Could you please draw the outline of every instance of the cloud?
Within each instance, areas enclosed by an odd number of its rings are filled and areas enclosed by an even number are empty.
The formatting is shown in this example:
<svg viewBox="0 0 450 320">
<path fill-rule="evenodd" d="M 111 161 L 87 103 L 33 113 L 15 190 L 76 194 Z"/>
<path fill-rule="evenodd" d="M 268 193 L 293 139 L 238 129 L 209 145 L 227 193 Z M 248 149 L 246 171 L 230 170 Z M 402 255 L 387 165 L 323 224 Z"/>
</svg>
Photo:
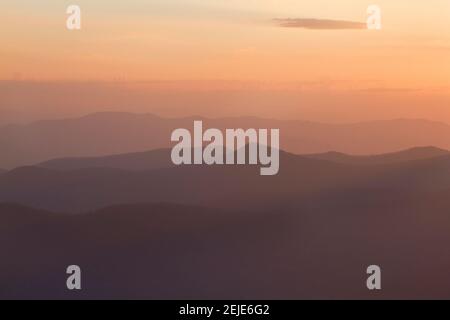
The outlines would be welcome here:
<svg viewBox="0 0 450 320">
<path fill-rule="evenodd" d="M 351 21 L 335 20 L 323 19 L 301 18 L 288 18 L 286 19 L 273 19 L 274 22 L 281 27 L 292 28 L 300 28 L 318 30 L 336 30 L 359 29 L 366 29 L 367 27 L 366 23 L 360 22 Z"/>
</svg>

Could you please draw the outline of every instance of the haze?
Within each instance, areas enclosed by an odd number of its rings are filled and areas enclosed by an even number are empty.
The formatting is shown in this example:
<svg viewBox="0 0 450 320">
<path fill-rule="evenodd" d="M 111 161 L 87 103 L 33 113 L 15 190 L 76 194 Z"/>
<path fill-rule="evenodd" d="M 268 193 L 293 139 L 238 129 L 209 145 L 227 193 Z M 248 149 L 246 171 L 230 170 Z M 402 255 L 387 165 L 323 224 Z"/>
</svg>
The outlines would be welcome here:
<svg viewBox="0 0 450 320">
<path fill-rule="evenodd" d="M 65 26 L 67 3 L 45 0 L 37 2 L 7 0 L 2 2 L 0 17 L 3 27 L 0 31 L 2 42 L 0 50 L 0 105 L 1 123 L 26 122 L 46 118 L 58 118 L 108 110 L 146 112 L 175 116 L 198 114 L 210 116 L 238 115 L 253 115 L 274 118 L 292 118 L 328 122 L 354 122 L 379 119 L 420 118 L 450 122 L 450 18 L 450 6 L 447 0 L 433 0 L 425 2 L 400 0 L 394 1 L 380 0 L 376 3 L 382 8 L 382 31 L 371 31 L 338 22 L 365 23 L 368 2 L 360 0 L 277 1 L 273 0 L 244 1 L 168 0 L 114 2 L 77 0 L 82 12 L 82 30 L 69 32 Z M 297 18 L 296 27 L 287 27 L 281 22 Z M 309 25 L 305 19 L 315 19 L 316 27 Z"/>
</svg>

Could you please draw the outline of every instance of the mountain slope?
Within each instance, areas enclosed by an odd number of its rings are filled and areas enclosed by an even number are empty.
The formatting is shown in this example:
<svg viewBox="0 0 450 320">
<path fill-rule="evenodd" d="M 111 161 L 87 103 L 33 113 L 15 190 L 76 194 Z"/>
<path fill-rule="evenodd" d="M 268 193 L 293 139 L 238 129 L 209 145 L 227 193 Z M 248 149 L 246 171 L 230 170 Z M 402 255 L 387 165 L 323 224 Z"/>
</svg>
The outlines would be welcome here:
<svg viewBox="0 0 450 320">
<path fill-rule="evenodd" d="M 115 168 L 119 169 L 140 171 L 172 167 L 174 166 L 171 160 L 171 149 L 159 149 L 150 151 L 131 153 L 96 157 L 64 158 L 51 160 L 35 165 L 44 168 L 62 170 L 71 170 L 87 168 Z"/>
<path fill-rule="evenodd" d="M 335 151 L 353 154 L 376 154 L 397 151 L 417 146 L 430 145 L 450 150 L 450 126 L 442 123 L 419 120 L 403 120 L 381 121 L 353 124 L 339 125 L 315 123 L 303 121 L 285 121 L 250 117 L 234 118 L 210 119 L 200 117 L 178 118 L 163 118 L 148 114 L 110 113 L 98 113 L 74 119 L 39 121 L 28 125 L 11 125 L 0 128 L 0 167 L 9 168 L 38 163 L 55 158 L 97 156 L 143 151 L 171 147 L 170 134 L 176 128 L 187 128 L 192 130 L 194 120 L 203 120 L 205 128 L 217 128 L 223 130 L 227 128 L 279 128 L 281 135 L 280 143 L 283 150 L 299 154 Z"/>
<path fill-rule="evenodd" d="M 360 156 L 350 155 L 337 152 L 330 152 L 318 154 L 304 155 L 308 158 L 326 160 L 339 163 L 350 164 L 385 164 L 389 163 L 402 162 L 432 158 L 449 155 L 449 151 L 433 147 L 417 147 L 398 152 L 385 154 Z"/>
<path fill-rule="evenodd" d="M 50 160 L 36 165 L 37 167 L 60 170 L 70 170 L 92 168 L 113 168 L 134 171 L 138 171 L 158 169 L 174 167 L 171 158 L 171 149 L 159 149 L 150 151 L 95 157 L 63 158 Z M 418 147 L 394 153 L 368 156 L 357 156 L 334 152 L 316 154 L 300 155 L 306 158 L 329 161 L 343 164 L 360 165 L 397 163 L 418 160 L 440 157 L 449 154 L 449 151 L 433 147 Z"/>
<path fill-rule="evenodd" d="M 195 165 L 143 171 L 133 171 L 110 168 L 90 168 L 64 171 L 34 167 L 24 167 L 12 170 L 0 176 L 0 201 L 15 202 L 39 208 L 58 211 L 81 212 L 119 203 L 166 202 L 212 206 L 221 208 L 251 210 L 293 208 L 301 204 L 302 199 L 314 196 L 327 197 L 328 193 L 354 193 L 360 190 L 377 194 L 406 192 L 411 194 L 441 192 L 450 189 L 450 156 L 443 156 L 427 159 L 367 166 L 343 164 L 303 157 L 281 152 L 279 175 L 272 176 L 260 176 L 259 166 L 245 166 L 229 165 L 217 166 Z"/>
<path fill-rule="evenodd" d="M 137 172 L 110 168 L 92 168 L 64 171 L 33 167 L 23 167 L 9 171 L 0 177 L 0 201 L 16 202 L 36 207 L 59 211 L 84 211 L 113 204 L 142 202 L 163 201 L 193 204 L 222 203 L 226 205 L 229 201 L 227 197 L 243 200 L 228 204 L 236 206 L 245 204 L 247 194 L 251 203 L 255 203 L 262 194 L 291 194 L 295 185 L 299 190 L 319 188 L 324 183 L 333 183 L 347 178 L 341 169 L 342 165 L 304 158 L 288 154 L 281 153 L 281 171 L 279 175 L 270 177 L 260 175 L 259 166 L 180 166 L 171 168 Z M 301 176 L 311 181 L 306 185 L 302 186 Z"/>
<path fill-rule="evenodd" d="M 450 240 L 450 200 L 440 195 L 397 202 L 397 195 L 390 194 L 386 200 L 374 206 L 354 205 L 352 198 L 356 194 L 348 195 L 339 202 L 310 199 L 294 212 L 283 211 L 250 213 L 218 210 L 201 207 L 160 204 L 123 205 L 105 208 L 88 214 L 74 215 L 51 213 L 9 204 L 0 204 L 0 283 L 0 299 L 18 298 L 39 299 L 57 298 L 72 299 L 88 298 L 105 299 L 363 299 L 393 298 L 408 299 L 448 299 L 450 284 L 447 275 L 450 262 L 447 245 Z M 366 288 L 366 267 L 372 264 L 381 265 L 384 288 L 375 295 Z M 65 289 L 66 277 L 65 269 L 74 263 L 82 268 L 82 291 L 74 293 Z M 362 204 L 367 203 L 368 192 L 356 195 Z"/>
</svg>

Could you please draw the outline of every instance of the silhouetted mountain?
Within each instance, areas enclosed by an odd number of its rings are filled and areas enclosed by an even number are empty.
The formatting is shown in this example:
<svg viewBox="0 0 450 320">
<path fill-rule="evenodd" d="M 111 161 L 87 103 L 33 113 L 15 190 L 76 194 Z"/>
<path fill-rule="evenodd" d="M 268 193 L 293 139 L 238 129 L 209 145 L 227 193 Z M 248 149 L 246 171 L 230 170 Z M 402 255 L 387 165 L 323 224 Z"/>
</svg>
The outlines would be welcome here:
<svg viewBox="0 0 450 320">
<path fill-rule="evenodd" d="M 328 192 L 345 192 L 352 193 L 358 190 L 416 191 L 430 192 L 444 190 L 450 187 L 450 156 L 443 156 L 427 159 L 378 164 L 367 166 L 343 164 L 280 152 L 280 172 L 274 176 L 260 176 L 259 165 L 250 166 L 226 165 L 221 166 L 185 165 L 155 170 L 135 171 L 111 168 L 89 168 L 65 171 L 34 167 L 23 167 L 12 170 L 0 176 L 0 201 L 13 202 L 50 210 L 77 212 L 91 210 L 110 205 L 125 203 L 153 202 L 158 201 L 196 205 L 203 205 L 231 209 L 257 210 L 264 209 L 295 208 L 304 197 Z"/>
<path fill-rule="evenodd" d="M 352 164 L 382 164 L 408 161 L 432 158 L 447 155 L 449 155 L 449 151 L 433 147 L 418 147 L 398 152 L 378 155 L 371 155 L 361 156 L 349 155 L 338 152 L 330 152 L 318 154 L 304 155 L 308 158 L 326 160 L 339 163 Z"/>
<path fill-rule="evenodd" d="M 239 198 L 250 192 L 252 198 L 251 202 L 258 201 L 258 191 L 270 193 L 273 188 L 280 187 L 278 192 L 289 191 L 292 185 L 285 183 L 299 176 L 307 176 L 317 174 L 306 188 L 312 188 L 319 185 L 321 180 L 331 181 L 343 171 L 339 170 L 342 165 L 313 160 L 282 153 L 282 170 L 294 169 L 294 175 L 287 173 L 280 178 L 271 179 L 267 177 L 260 176 L 259 166 L 180 166 L 172 168 L 137 172 L 110 168 L 93 168 L 65 171 L 34 167 L 22 167 L 9 171 L 0 177 L 0 201 L 15 202 L 29 205 L 34 207 L 65 211 L 84 211 L 114 204 L 159 201 L 199 204 L 206 204 L 210 202 L 228 202 L 227 197 L 231 196 Z"/>
<path fill-rule="evenodd" d="M 98 113 L 75 119 L 41 121 L 26 125 L 11 125 L 0 128 L 0 167 L 10 168 L 38 163 L 56 158 L 71 157 L 100 156 L 171 147 L 170 135 L 173 130 L 179 128 L 192 129 L 194 120 L 203 120 L 205 128 L 218 128 L 222 130 L 226 128 L 279 128 L 281 136 L 281 149 L 298 154 L 336 151 L 352 154 L 377 154 L 397 151 L 417 146 L 430 145 L 450 150 L 450 125 L 422 120 L 403 120 L 381 121 L 341 125 L 315 123 L 303 121 L 285 121 L 252 117 L 209 119 L 199 117 L 179 118 L 163 118 L 148 114 L 112 113 Z"/>
<path fill-rule="evenodd" d="M 114 168 L 135 171 L 149 170 L 174 167 L 170 155 L 172 149 L 158 149 L 150 151 L 97 157 L 64 158 L 51 160 L 35 165 L 38 167 L 61 170 L 70 170 L 92 168 Z M 449 151 L 433 147 L 418 147 L 394 153 L 368 156 L 359 156 L 351 155 L 335 152 L 330 152 L 318 154 L 314 154 L 302 155 L 303 157 L 308 158 L 328 161 L 345 164 L 385 164 L 432 158 L 450 154 Z M 248 156 L 248 144 L 247 147 L 246 153 Z"/>
<path fill-rule="evenodd" d="M 98 157 L 90 157 L 68 158 L 64 158 L 51 160 L 38 164 L 36 166 L 50 169 L 65 170 L 71 170 L 89 168 L 94 168 L 98 167 L 103 168 L 113 168 L 139 171 L 173 167 L 174 166 L 171 160 L 171 149 L 159 149 L 150 151 L 113 155 Z"/>
<path fill-rule="evenodd" d="M 234 212 L 200 207 L 159 204 L 124 205 L 106 208 L 88 214 L 74 215 L 50 213 L 11 204 L 0 204 L 0 299 L 20 298 L 45 299 L 51 298 L 80 299 L 84 298 L 123 299 L 332 299 L 449 298 L 450 281 L 447 276 L 450 258 L 446 253 L 450 237 L 450 198 L 444 194 L 433 194 L 410 198 L 401 194 L 383 193 L 382 201 L 373 202 L 373 194 L 361 191 L 355 193 L 317 198 L 311 197 L 294 211 L 278 210 L 270 213 L 263 211 L 256 213 Z M 373 264 L 381 265 L 383 290 L 375 293 L 366 289 L 366 268 Z M 70 291 L 66 289 L 66 267 L 73 264 L 80 265 L 82 272 L 82 291 Z"/>
<path fill-rule="evenodd" d="M 5 171 L 7 170 L 1 169 L 0 170 L 0 174 L 7 172 Z"/>
</svg>

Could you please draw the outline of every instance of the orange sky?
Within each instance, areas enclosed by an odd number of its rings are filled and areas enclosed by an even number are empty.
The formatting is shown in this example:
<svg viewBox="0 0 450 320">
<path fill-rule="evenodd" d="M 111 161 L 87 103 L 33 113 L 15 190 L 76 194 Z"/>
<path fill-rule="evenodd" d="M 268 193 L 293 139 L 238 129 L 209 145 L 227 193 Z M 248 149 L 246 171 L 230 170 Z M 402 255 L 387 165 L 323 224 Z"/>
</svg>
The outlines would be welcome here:
<svg viewBox="0 0 450 320">
<path fill-rule="evenodd" d="M 373 3 L 361 0 L 319 0 L 311 1 L 289 0 L 181 0 L 75 1 L 82 9 L 82 30 L 70 31 L 65 28 L 66 8 L 69 3 L 46 0 L 31 3 L 23 0 L 3 0 L 0 12 L 2 45 L 0 49 L 0 79 L 39 83 L 85 82 L 89 81 L 104 82 L 119 81 L 128 83 L 121 89 L 147 92 L 136 111 L 151 111 L 158 107 L 153 105 L 146 110 L 144 103 L 153 99 L 148 89 L 136 82 L 155 80 L 172 81 L 171 90 L 190 88 L 195 80 L 194 90 L 230 90 L 230 82 L 240 90 L 257 86 L 259 90 L 289 92 L 284 95 L 286 109 L 279 112 L 280 117 L 310 118 L 327 121 L 351 121 L 368 118 L 411 117 L 417 116 L 450 122 L 449 102 L 450 86 L 450 4 L 448 0 L 413 1 L 401 0 L 380 0 L 376 2 L 382 10 L 382 31 L 371 31 L 363 29 L 321 30 L 283 27 L 273 19 L 320 19 L 365 22 L 367 6 Z M 19 90 L 25 86 L 18 86 L 0 101 L 0 112 L 7 118 L 18 120 L 27 113 L 26 107 L 17 101 L 24 97 L 14 96 L 12 92 L 32 97 L 32 92 Z M 298 105 L 303 99 L 289 100 L 289 94 L 300 89 L 308 92 L 307 96 L 317 94 L 316 101 L 325 91 L 335 96 L 350 96 L 351 103 L 346 100 L 317 104 L 320 109 L 307 112 L 312 106 Z M 362 108 L 359 96 L 366 91 L 377 91 L 383 103 L 393 103 L 399 99 L 411 105 L 395 106 L 396 110 L 355 110 L 350 108 Z M 38 105 L 27 111 L 39 117 L 40 107 L 44 116 L 51 116 L 55 98 L 50 91 Z M 259 113 L 251 98 L 247 109 L 240 102 L 239 112 Z M 92 99 L 102 110 L 108 108 L 97 92 Z M 334 111 L 344 103 L 348 103 L 345 117 Z M 262 114 L 275 116 L 278 112 L 267 106 Z M 69 114 L 73 113 L 72 107 L 59 106 Z M 176 113 L 159 107 L 161 113 Z M 187 114 L 195 104 L 182 111 Z M 202 102 L 199 107 L 207 108 L 207 102 Z M 3 87 L 0 91 L 0 96 L 8 90 Z M 82 111 L 99 111 L 85 108 L 81 106 Z M 61 109 L 54 116 L 64 115 Z"/>
</svg>

